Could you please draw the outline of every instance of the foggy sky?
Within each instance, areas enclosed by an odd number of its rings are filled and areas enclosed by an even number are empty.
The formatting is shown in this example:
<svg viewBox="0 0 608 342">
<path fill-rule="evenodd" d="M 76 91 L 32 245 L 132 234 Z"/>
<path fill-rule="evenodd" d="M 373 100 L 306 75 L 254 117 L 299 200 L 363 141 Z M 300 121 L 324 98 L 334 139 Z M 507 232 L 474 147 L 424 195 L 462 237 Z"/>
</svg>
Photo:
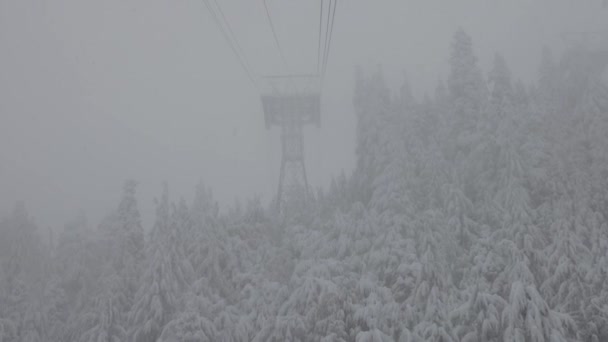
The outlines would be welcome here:
<svg viewBox="0 0 608 342">
<path fill-rule="evenodd" d="M 160 193 L 162 180 L 168 180 L 173 198 L 191 198 L 199 179 L 211 186 L 222 205 L 259 194 L 266 201 L 276 192 L 280 155 L 278 130 L 266 131 L 257 89 L 252 86 L 200 0 L 0 0 L 0 215 L 7 215 L 16 200 L 24 200 L 41 228 L 62 226 L 78 209 L 84 209 L 92 225 L 117 204 L 124 179 L 134 178 L 139 181 L 139 199 L 145 222 L 149 223 L 153 216 L 153 198 Z M 433 90 L 438 80 L 446 77 L 451 35 L 460 26 L 471 35 L 482 67 L 486 73 L 496 51 L 503 53 L 517 79 L 534 80 L 542 45 L 561 49 L 561 32 L 608 29 L 608 10 L 602 9 L 600 0 L 520 0 L 510 1 L 470 0 L 446 1 L 432 0 L 344 0 L 339 3 L 323 101 L 321 129 L 307 129 L 305 139 L 309 178 L 312 187 L 325 186 L 333 174 L 352 169 L 354 162 L 355 119 L 352 110 L 353 71 L 356 64 L 371 68 L 381 63 L 391 85 L 398 86 L 405 69 L 417 97 Z M 267 0 L 289 64 L 289 72 L 310 72 L 315 66 L 318 17 L 318 1 Z M 262 1 L 219 0 L 256 74 L 284 73 L 264 15 Z"/>
</svg>

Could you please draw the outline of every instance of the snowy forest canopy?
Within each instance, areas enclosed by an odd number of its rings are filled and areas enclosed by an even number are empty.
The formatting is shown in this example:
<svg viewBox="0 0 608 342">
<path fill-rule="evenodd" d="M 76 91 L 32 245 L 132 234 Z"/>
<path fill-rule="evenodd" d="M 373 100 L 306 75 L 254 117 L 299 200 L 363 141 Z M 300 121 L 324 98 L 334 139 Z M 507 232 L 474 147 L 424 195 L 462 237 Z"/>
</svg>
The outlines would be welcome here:
<svg viewBox="0 0 608 342">
<path fill-rule="evenodd" d="M 319 190 L 286 221 L 255 199 L 220 212 L 209 188 L 199 184 L 192 202 L 171 200 L 167 185 L 159 197 L 153 227 L 143 227 L 138 208 L 135 181 L 127 181 L 115 212 L 93 227 L 82 214 L 68 222 L 55 243 L 50 244 L 22 204 L 18 204 L 11 215 L 0 222 L 0 341 L 232 341 L 354 341 L 358 342 L 455 341 L 608 341 L 608 84 L 591 52 L 573 48 L 555 60 L 548 48 L 541 53 L 536 84 L 525 84 L 512 78 L 506 61 L 497 53 L 491 70 L 482 72 L 477 63 L 471 38 L 460 29 L 453 35 L 447 82 L 438 84 L 435 95 L 414 99 L 406 79 L 399 90 L 388 89 L 381 71 L 356 70 L 353 102 L 357 119 L 356 168 L 352 174 L 336 177 L 328 190 Z"/>
</svg>

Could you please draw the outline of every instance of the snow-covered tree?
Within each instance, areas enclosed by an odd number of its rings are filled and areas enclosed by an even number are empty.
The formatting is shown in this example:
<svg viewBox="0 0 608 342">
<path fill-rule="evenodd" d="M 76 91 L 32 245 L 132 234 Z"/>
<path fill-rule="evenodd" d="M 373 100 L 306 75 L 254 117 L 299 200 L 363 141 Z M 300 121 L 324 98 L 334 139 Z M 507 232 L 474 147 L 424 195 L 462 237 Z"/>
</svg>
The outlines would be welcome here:
<svg viewBox="0 0 608 342">
<path fill-rule="evenodd" d="M 450 59 L 450 71 L 447 84 L 449 93 L 451 117 L 450 122 L 452 129 L 450 136 L 453 140 L 451 142 L 457 149 L 450 158 L 455 158 L 458 151 L 466 156 L 470 150 L 477 142 L 479 138 L 478 125 L 483 122 L 482 117 L 485 106 L 487 90 L 473 50 L 472 38 L 463 30 L 459 28 L 453 36 Z"/>
<path fill-rule="evenodd" d="M 0 222 L 0 341 L 205 341 L 256 342 L 274 341 L 525 342 L 602 342 L 608 338 L 608 88 L 588 50 L 572 49 L 556 60 L 544 49 L 537 82 L 534 86 L 513 79 L 505 60 L 498 53 L 485 79 L 481 74 L 469 35 L 459 29 L 452 38 L 447 85 L 440 81 L 434 95 L 415 99 L 411 88 L 420 89 L 405 78 L 399 89 L 391 90 L 380 69 L 367 73 L 358 68 L 355 74 L 354 110 L 357 119 L 356 160 L 352 174 L 343 172 L 286 221 L 258 198 L 239 200 L 222 211 L 208 186 L 198 185 L 192 203 L 170 201 L 166 186 L 158 202 L 153 227 L 144 227 L 137 206 L 134 181 L 126 181 L 118 207 L 92 230 L 82 214 L 67 223 L 56 242 L 45 244 L 23 204 Z"/>
<path fill-rule="evenodd" d="M 512 283 L 507 306 L 503 312 L 502 321 L 505 328 L 503 338 L 505 342 L 546 341 L 569 341 L 574 334 L 576 326 L 573 320 L 567 315 L 552 310 L 543 299 L 534 286 L 520 281 Z"/>
<path fill-rule="evenodd" d="M 178 237 L 179 228 L 186 226 L 188 210 L 172 208 L 169 199 L 168 187 L 165 183 L 156 211 L 156 220 L 150 235 L 150 246 L 147 252 L 149 263 L 143 277 L 141 285 L 136 294 L 134 304 L 129 316 L 130 327 L 129 339 L 136 342 L 149 341 L 154 341 L 159 338 L 165 325 L 173 319 L 175 313 L 183 308 L 183 294 L 191 281 L 193 272 L 192 267 L 184 255 Z"/>
</svg>

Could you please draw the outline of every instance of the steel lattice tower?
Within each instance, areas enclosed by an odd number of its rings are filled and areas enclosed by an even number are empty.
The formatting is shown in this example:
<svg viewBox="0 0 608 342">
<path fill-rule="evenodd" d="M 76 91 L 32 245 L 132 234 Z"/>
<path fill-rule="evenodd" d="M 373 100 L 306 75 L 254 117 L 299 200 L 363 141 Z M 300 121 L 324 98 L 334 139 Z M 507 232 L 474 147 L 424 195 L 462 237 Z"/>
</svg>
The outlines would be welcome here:
<svg viewBox="0 0 608 342">
<path fill-rule="evenodd" d="M 281 143 L 282 151 L 279 182 L 277 193 L 277 210 L 283 213 L 308 201 L 309 193 L 309 186 L 306 173 L 304 150 L 303 129 L 305 125 L 314 124 L 320 127 L 320 89 L 318 77 L 305 75 L 275 76 L 265 78 L 270 88 L 262 97 L 262 102 L 266 126 L 269 130 L 273 125 L 281 128 Z"/>
</svg>

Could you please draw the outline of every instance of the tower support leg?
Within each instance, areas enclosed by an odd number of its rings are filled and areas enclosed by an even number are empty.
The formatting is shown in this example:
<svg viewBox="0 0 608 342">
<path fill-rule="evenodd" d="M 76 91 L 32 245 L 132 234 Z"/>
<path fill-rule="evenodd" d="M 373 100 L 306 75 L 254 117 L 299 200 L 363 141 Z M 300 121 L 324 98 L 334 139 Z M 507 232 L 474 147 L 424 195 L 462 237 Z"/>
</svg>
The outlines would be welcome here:
<svg viewBox="0 0 608 342">
<path fill-rule="evenodd" d="M 277 208 L 279 213 L 283 214 L 287 214 L 308 201 L 309 194 L 308 183 L 306 172 L 303 145 L 303 123 L 297 120 L 297 116 L 291 116 L 285 115 L 286 119 L 281 126 L 282 130 L 281 138 L 282 144 L 282 151 L 281 166 L 277 198 Z"/>
</svg>

